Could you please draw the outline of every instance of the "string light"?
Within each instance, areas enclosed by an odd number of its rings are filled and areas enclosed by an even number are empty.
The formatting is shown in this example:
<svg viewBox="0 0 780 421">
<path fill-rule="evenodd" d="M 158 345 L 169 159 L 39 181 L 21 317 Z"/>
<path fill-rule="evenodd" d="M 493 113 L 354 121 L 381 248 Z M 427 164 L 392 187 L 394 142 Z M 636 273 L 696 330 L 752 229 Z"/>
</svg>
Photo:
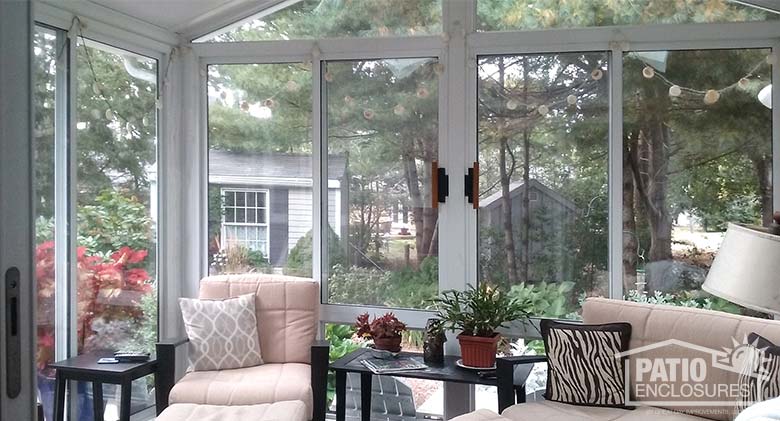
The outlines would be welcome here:
<svg viewBox="0 0 780 421">
<path fill-rule="evenodd" d="M 676 85 L 672 85 L 669 89 L 669 96 L 672 97 L 678 97 L 682 94 L 682 90 L 680 86 Z"/>
<path fill-rule="evenodd" d="M 405 107 L 401 104 L 397 104 L 393 109 L 394 114 L 400 116 L 404 115 L 406 111 Z"/>
<path fill-rule="evenodd" d="M 569 105 L 575 105 L 577 102 L 577 96 L 572 94 L 571 94 L 567 96 L 566 101 Z"/>
<path fill-rule="evenodd" d="M 708 89 L 710 90 L 707 90 L 704 96 L 704 103 L 708 105 L 710 105 L 714 104 L 719 100 L 720 96 L 720 92 L 716 90 L 712 89 Z"/>
<path fill-rule="evenodd" d="M 591 78 L 595 81 L 601 80 L 603 77 L 603 72 L 602 70 L 597 68 L 598 69 L 594 69 L 591 73 Z"/>
<path fill-rule="evenodd" d="M 299 84 L 295 81 L 293 80 L 289 80 L 286 84 L 286 88 L 288 92 L 297 92 L 299 89 Z"/>
<path fill-rule="evenodd" d="M 363 117 L 367 120 L 373 120 L 373 119 L 375 115 L 373 110 L 369 109 L 365 109 L 363 112 Z"/>
<path fill-rule="evenodd" d="M 545 105 L 540 105 L 537 109 L 537 111 L 540 115 L 545 116 L 548 114 L 549 110 L 549 108 Z"/>
<path fill-rule="evenodd" d="M 327 71 L 326 73 L 325 71 L 324 77 L 325 81 L 329 82 L 333 82 L 334 78 L 333 74 L 331 72 Z"/>
<path fill-rule="evenodd" d="M 652 79 L 655 75 L 655 70 L 650 66 L 646 66 L 642 71 L 643 76 L 647 79 Z"/>
<path fill-rule="evenodd" d="M 506 108 L 510 110 L 515 110 L 518 108 L 519 104 L 516 100 L 512 99 L 511 99 L 506 102 Z"/>
<path fill-rule="evenodd" d="M 749 86 L 749 79 L 746 77 L 744 77 L 739 80 L 738 84 L 740 88 L 745 89 Z"/>
<path fill-rule="evenodd" d="M 429 96 L 429 92 L 427 88 L 423 87 L 419 87 L 416 92 L 416 96 L 421 99 L 424 99 L 428 97 Z"/>
</svg>

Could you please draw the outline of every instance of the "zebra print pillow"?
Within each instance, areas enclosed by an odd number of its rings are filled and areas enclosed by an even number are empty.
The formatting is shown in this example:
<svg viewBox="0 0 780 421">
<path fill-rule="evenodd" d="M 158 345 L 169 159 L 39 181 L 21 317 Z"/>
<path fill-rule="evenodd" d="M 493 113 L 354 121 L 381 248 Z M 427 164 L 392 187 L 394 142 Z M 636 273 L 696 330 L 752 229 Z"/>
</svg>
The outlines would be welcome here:
<svg viewBox="0 0 780 421">
<path fill-rule="evenodd" d="M 748 343 L 752 345 L 748 349 L 749 353 L 746 357 L 739 378 L 739 389 L 742 393 L 737 402 L 736 409 L 738 414 L 748 407 L 755 403 L 760 402 L 780 396 L 780 346 L 776 346 L 770 341 L 755 333 L 751 333 L 748 337 Z"/>
<path fill-rule="evenodd" d="M 614 357 L 618 353 L 627 351 L 631 334 L 631 325 L 627 323 L 614 323 L 598 325 L 588 325 L 565 323 L 542 319 L 541 328 L 548 359 L 548 375 L 545 399 L 552 401 L 578 405 L 616 407 L 625 408 L 625 359 Z"/>
</svg>

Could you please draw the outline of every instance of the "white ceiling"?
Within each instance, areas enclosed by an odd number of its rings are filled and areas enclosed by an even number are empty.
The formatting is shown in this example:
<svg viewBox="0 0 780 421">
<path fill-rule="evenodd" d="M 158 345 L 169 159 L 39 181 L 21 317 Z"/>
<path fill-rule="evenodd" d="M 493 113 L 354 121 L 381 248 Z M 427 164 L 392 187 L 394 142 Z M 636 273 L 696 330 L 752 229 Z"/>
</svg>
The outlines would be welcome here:
<svg viewBox="0 0 780 421">
<path fill-rule="evenodd" d="M 166 0 L 162 1 L 142 0 L 89 0 L 89 1 L 121 13 L 155 25 L 171 31 L 176 32 L 201 16 L 221 7 L 234 0 Z"/>
<path fill-rule="evenodd" d="M 281 0 L 87 0 L 83 3 L 91 4 L 95 7 L 128 16 L 171 32 L 189 35 L 205 29 L 214 30 L 255 13 L 276 3 Z"/>
</svg>

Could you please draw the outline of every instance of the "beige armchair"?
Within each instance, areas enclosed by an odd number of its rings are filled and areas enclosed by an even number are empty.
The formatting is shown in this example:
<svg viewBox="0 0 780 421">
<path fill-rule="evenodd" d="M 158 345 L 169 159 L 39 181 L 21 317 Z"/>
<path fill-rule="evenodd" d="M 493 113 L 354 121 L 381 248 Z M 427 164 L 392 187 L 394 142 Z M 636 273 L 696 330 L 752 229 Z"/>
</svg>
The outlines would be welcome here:
<svg viewBox="0 0 780 421">
<path fill-rule="evenodd" d="M 304 402 L 310 419 L 325 420 L 328 355 L 328 343 L 316 341 L 319 320 L 320 286 L 311 279 L 265 274 L 209 276 L 200 282 L 199 299 L 224 299 L 255 292 L 258 328 L 261 352 L 264 364 L 258 366 L 227 370 L 188 372 L 174 384 L 175 348 L 186 343 L 186 339 L 158 343 L 157 350 L 159 368 L 157 394 L 157 411 L 159 415 L 169 404 L 180 403 L 229 406 L 234 405 L 251 405 L 298 400 Z"/>
</svg>

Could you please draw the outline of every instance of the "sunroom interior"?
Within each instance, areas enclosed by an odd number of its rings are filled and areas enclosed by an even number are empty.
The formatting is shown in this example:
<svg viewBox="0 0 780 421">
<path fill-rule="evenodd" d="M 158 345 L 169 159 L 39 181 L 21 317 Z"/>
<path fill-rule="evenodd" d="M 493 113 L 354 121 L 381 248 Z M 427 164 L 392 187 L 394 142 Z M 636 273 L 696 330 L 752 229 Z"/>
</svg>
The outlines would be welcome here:
<svg viewBox="0 0 780 421">
<path fill-rule="evenodd" d="M 331 361 L 364 346 L 353 328 L 358 315 L 392 312 L 409 327 L 403 338 L 403 349 L 422 352 L 426 322 L 437 313 L 434 299 L 442 292 L 486 285 L 524 302 L 533 322 L 504 325 L 502 354 L 544 354 L 537 319 L 579 320 L 586 296 L 689 307 L 769 319 L 767 315 L 701 289 L 730 223 L 770 226 L 780 201 L 780 110 L 780 93 L 771 87 L 780 77 L 780 4 L 772 0 L 56 0 L 10 1 L 2 7 L 28 10 L 27 14 L 0 14 L 3 27 L 30 32 L 31 90 L 3 78 L 2 87 L 30 98 L 32 141 L 2 150 L 8 159 L 31 157 L 30 219 L 31 237 L 35 345 L 30 362 L 37 386 L 33 398 L 42 405 L 44 420 L 54 420 L 54 372 L 51 363 L 104 348 L 153 352 L 156 341 L 184 335 L 179 298 L 198 296 L 199 281 L 206 276 L 255 273 L 311 278 L 320 285 L 318 337 L 329 340 Z M 451 419 L 481 408 L 498 411 L 497 387 L 388 376 L 398 406 L 371 418 L 387 420 Z M 132 420 L 153 419 L 156 415 L 152 376 L 132 383 Z M 83 383 L 71 388 L 65 419 L 92 420 L 93 389 Z M 103 387 L 106 420 L 119 419 L 119 389 Z M 546 387 L 538 366 L 525 383 L 529 397 L 541 397 Z M 458 342 L 450 331 L 444 353 L 458 355 Z M 327 400 L 330 418 L 336 401 Z"/>
</svg>

